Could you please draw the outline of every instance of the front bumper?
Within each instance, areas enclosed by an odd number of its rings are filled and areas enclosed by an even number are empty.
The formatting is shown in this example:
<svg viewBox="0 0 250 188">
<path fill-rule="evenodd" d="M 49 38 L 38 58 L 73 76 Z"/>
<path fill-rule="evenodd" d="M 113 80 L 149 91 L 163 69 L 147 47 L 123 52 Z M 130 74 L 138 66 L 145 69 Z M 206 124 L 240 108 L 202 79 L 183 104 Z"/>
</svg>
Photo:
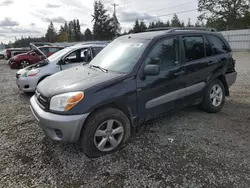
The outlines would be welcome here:
<svg viewBox="0 0 250 188">
<path fill-rule="evenodd" d="M 35 92 L 37 84 L 39 80 L 39 78 L 35 76 L 33 77 L 20 77 L 16 79 L 16 83 L 20 91 L 27 92 Z"/>
<path fill-rule="evenodd" d="M 38 122 L 38 125 L 47 137 L 51 138 L 53 140 L 64 142 L 75 142 L 79 139 L 82 127 L 86 119 L 89 114 L 75 115 L 59 115 L 48 112 L 43 111 L 37 103 L 37 102 L 34 95 L 30 100 L 30 107 L 32 112 L 34 116 Z"/>
<path fill-rule="evenodd" d="M 229 73 L 225 75 L 226 80 L 227 82 L 228 88 L 232 86 L 236 81 L 237 77 L 237 72 L 231 72 L 233 73 Z"/>
<path fill-rule="evenodd" d="M 11 59 L 9 59 L 8 62 L 9 67 L 12 69 L 19 69 L 20 68 L 19 64 Z"/>
</svg>

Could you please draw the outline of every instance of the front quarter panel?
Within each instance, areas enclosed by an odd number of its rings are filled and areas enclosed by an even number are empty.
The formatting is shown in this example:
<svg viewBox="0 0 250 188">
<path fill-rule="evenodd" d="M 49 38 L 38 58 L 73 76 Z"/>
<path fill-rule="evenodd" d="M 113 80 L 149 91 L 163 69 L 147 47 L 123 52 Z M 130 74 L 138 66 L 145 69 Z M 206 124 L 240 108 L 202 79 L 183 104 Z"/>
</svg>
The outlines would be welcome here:
<svg viewBox="0 0 250 188">
<path fill-rule="evenodd" d="M 84 99 L 81 101 L 66 114 L 75 114 L 73 115 L 81 114 L 90 113 L 97 109 L 101 107 L 108 106 L 118 106 L 125 110 L 129 112 L 132 117 L 136 117 L 137 113 L 136 88 L 136 83 L 134 78 L 127 78 L 127 79 L 120 81 L 107 84 L 109 85 L 104 85 L 100 87 L 95 87 L 91 89 L 84 91 Z"/>
</svg>

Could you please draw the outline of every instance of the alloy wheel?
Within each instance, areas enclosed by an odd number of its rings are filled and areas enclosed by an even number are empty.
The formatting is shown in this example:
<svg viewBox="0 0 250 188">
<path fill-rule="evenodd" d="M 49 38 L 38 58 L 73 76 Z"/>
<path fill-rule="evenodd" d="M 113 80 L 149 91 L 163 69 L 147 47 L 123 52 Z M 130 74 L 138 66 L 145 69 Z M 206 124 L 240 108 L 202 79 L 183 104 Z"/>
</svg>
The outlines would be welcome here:
<svg viewBox="0 0 250 188">
<path fill-rule="evenodd" d="M 29 62 L 25 61 L 22 61 L 20 64 L 21 69 L 22 68 L 26 68 L 25 67 L 29 66 Z"/>
<path fill-rule="evenodd" d="M 210 99 L 211 101 L 213 106 L 218 107 L 221 105 L 223 98 L 223 91 L 220 85 L 217 84 L 215 85 L 211 88 L 210 95 Z"/>
<path fill-rule="evenodd" d="M 119 121 L 112 119 L 111 119 L 104 122 L 97 128 L 95 133 L 94 136 L 94 143 L 96 147 L 99 151 L 106 152 L 114 150 L 121 142 L 123 138 L 124 134 L 124 129 L 122 125 Z"/>
</svg>

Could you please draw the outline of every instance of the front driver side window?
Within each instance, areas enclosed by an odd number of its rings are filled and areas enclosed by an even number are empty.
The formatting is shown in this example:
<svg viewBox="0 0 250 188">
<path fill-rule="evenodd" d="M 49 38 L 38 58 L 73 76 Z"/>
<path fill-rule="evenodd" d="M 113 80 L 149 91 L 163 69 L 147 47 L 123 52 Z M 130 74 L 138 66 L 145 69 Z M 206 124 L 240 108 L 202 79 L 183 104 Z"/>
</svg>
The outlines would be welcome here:
<svg viewBox="0 0 250 188">
<path fill-rule="evenodd" d="M 172 38 L 168 39 L 165 39 L 161 41 L 153 47 L 153 48 L 147 57 L 145 64 L 147 65 L 150 64 L 156 64 L 160 66 L 160 69 L 161 71 L 169 68 L 178 64 L 178 60 L 179 44 L 178 38 Z"/>
</svg>

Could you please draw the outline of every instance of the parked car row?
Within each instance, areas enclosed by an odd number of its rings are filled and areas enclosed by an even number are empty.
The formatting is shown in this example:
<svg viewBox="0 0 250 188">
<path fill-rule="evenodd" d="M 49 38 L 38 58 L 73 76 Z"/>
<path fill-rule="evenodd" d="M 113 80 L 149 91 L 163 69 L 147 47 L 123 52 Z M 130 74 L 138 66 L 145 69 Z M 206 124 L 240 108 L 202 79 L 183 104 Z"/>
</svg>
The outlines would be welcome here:
<svg viewBox="0 0 250 188">
<path fill-rule="evenodd" d="M 9 62 L 9 66 L 13 69 L 17 69 L 24 68 L 30 65 L 38 63 L 40 61 L 41 61 L 46 57 L 48 57 L 55 53 L 55 52 L 59 51 L 64 48 L 63 47 L 47 46 L 38 47 L 39 50 L 35 49 L 34 49 L 28 52 L 24 53 L 22 53 L 11 58 L 10 58 Z M 43 54 L 42 54 L 39 52 L 43 52 Z M 45 55 L 45 57 L 43 55 L 44 53 Z"/>
<path fill-rule="evenodd" d="M 35 95 L 30 100 L 30 107 L 33 114 L 44 134 L 53 140 L 64 142 L 79 142 L 88 157 L 97 157 L 115 152 L 125 146 L 134 130 L 144 122 L 165 113 L 192 105 L 199 105 L 205 112 L 216 113 L 221 110 L 225 102 L 225 97 L 229 95 L 229 88 L 236 81 L 237 75 L 235 64 L 230 46 L 220 33 L 209 31 L 204 31 L 200 28 L 184 29 L 176 28 L 166 30 L 145 32 L 123 36 L 118 38 L 106 46 L 98 44 L 78 45 L 66 48 L 54 54 L 37 64 L 29 66 L 17 72 L 17 86 L 23 91 L 35 91 Z"/>
<path fill-rule="evenodd" d="M 82 64 L 87 63 L 93 59 L 106 45 L 100 44 L 91 44 L 83 45 L 77 45 L 65 48 L 59 51 L 48 57 L 42 52 L 41 48 L 37 48 L 36 46 L 32 46 L 43 56 L 43 60 L 33 65 L 27 67 L 18 71 L 16 75 L 17 80 L 16 81 L 19 89 L 25 92 L 34 92 L 36 88 L 37 84 L 47 77 L 52 75 L 57 72 L 65 70 L 72 67 L 78 66 Z"/>
</svg>

